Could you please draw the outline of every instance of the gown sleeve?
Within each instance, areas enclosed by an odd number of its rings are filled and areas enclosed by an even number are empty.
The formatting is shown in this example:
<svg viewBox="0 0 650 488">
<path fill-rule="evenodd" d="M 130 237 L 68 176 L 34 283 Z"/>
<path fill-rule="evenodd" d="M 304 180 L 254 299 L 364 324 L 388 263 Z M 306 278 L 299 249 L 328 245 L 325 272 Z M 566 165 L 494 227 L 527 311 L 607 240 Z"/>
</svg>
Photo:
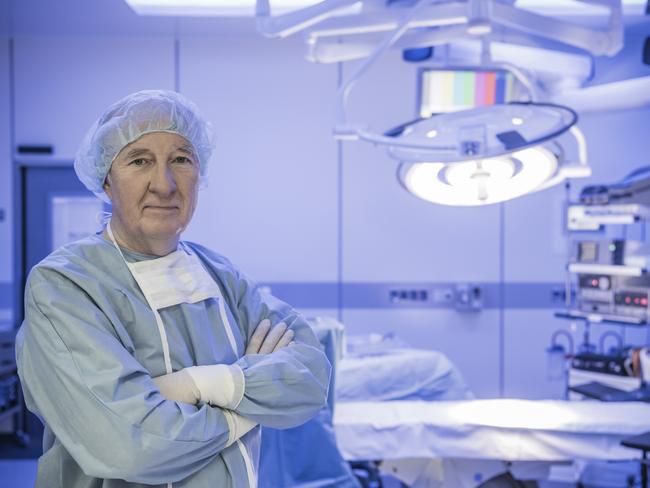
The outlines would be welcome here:
<svg viewBox="0 0 650 488">
<path fill-rule="evenodd" d="M 331 366 L 311 328 L 303 316 L 285 303 L 262 290 L 249 279 L 234 269 L 230 285 L 235 303 L 234 311 L 239 325 L 248 341 L 261 320 L 268 317 L 273 325 L 283 321 L 295 334 L 292 344 L 270 354 L 262 355 L 255 354 L 242 356 L 236 363 L 242 368 L 245 380 L 244 394 L 235 411 L 243 416 L 254 420 L 264 426 L 275 428 L 290 428 L 301 424 L 314 417 L 326 403 Z"/>
<path fill-rule="evenodd" d="M 155 385 L 149 373 L 127 350 L 112 331 L 112 325 L 104 313 L 80 287 L 50 271 L 36 268 L 32 272 L 25 291 L 25 319 L 17 337 L 17 361 L 27 406 L 38 414 L 87 475 L 99 478 L 116 478 L 138 483 L 159 484 L 181 480 L 206 466 L 229 442 L 229 412 L 207 406 L 200 407 L 166 400 Z"/>
</svg>

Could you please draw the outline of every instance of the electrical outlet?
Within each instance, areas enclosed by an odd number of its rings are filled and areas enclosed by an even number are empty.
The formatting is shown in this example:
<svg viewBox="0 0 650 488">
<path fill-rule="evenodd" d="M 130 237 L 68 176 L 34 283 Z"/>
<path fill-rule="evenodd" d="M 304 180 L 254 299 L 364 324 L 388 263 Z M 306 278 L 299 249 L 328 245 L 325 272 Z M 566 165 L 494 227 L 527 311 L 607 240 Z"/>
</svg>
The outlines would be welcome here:
<svg viewBox="0 0 650 488">
<path fill-rule="evenodd" d="M 466 283 L 468 284 L 460 284 L 456 285 L 455 294 L 455 308 L 459 311 L 480 311 L 483 307 L 483 291 L 478 284 Z"/>
<path fill-rule="evenodd" d="M 435 289 L 432 294 L 432 299 L 433 303 L 438 304 L 444 305 L 445 304 L 449 304 L 453 303 L 454 299 L 454 290 L 451 288 L 444 288 L 442 289 Z"/>
<path fill-rule="evenodd" d="M 389 292 L 389 298 L 391 303 L 418 303 L 427 302 L 429 298 L 429 294 L 428 290 L 424 289 L 391 289 Z"/>
</svg>

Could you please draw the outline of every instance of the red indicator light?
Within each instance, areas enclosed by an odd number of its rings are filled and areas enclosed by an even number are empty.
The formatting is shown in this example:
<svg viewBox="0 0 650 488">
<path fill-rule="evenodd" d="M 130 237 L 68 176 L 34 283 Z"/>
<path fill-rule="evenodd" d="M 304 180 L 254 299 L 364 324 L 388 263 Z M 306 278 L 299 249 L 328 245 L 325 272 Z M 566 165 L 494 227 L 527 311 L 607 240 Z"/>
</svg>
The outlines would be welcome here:
<svg viewBox="0 0 650 488">
<path fill-rule="evenodd" d="M 631 301 L 630 297 L 625 297 L 625 303 L 627 304 L 631 303 Z"/>
<path fill-rule="evenodd" d="M 638 304 L 637 305 L 640 303 L 640 299 L 638 298 L 634 298 L 634 304 Z"/>
<path fill-rule="evenodd" d="M 646 306 L 648 303 L 648 299 L 646 298 L 642 298 L 641 301 L 641 305 L 642 305 Z"/>
<path fill-rule="evenodd" d="M 592 279 L 591 281 L 591 285 L 595 287 L 598 286 L 598 280 L 596 279 Z"/>
</svg>

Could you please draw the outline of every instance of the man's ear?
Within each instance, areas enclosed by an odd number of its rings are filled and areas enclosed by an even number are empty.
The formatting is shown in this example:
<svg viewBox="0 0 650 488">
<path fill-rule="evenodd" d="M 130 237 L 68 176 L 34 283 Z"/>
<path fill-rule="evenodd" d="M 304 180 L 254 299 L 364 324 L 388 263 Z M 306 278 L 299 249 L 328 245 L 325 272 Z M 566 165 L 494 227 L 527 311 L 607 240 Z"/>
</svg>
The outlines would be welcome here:
<svg viewBox="0 0 650 488">
<path fill-rule="evenodd" d="M 112 199 L 112 194 L 109 175 L 107 175 L 105 179 L 103 185 L 103 189 L 111 201 Z"/>
</svg>

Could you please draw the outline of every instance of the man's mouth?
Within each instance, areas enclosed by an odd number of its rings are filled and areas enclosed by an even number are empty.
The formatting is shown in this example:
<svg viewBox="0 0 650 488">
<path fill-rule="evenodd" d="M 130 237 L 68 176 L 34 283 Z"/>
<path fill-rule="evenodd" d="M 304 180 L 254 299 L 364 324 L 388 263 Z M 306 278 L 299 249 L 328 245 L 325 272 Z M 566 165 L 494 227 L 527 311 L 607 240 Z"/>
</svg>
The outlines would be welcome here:
<svg viewBox="0 0 650 488">
<path fill-rule="evenodd" d="M 146 209 L 157 211 L 171 211 L 176 210 L 179 208 L 176 206 L 168 206 L 152 205 L 148 205 L 143 208 Z"/>
</svg>

